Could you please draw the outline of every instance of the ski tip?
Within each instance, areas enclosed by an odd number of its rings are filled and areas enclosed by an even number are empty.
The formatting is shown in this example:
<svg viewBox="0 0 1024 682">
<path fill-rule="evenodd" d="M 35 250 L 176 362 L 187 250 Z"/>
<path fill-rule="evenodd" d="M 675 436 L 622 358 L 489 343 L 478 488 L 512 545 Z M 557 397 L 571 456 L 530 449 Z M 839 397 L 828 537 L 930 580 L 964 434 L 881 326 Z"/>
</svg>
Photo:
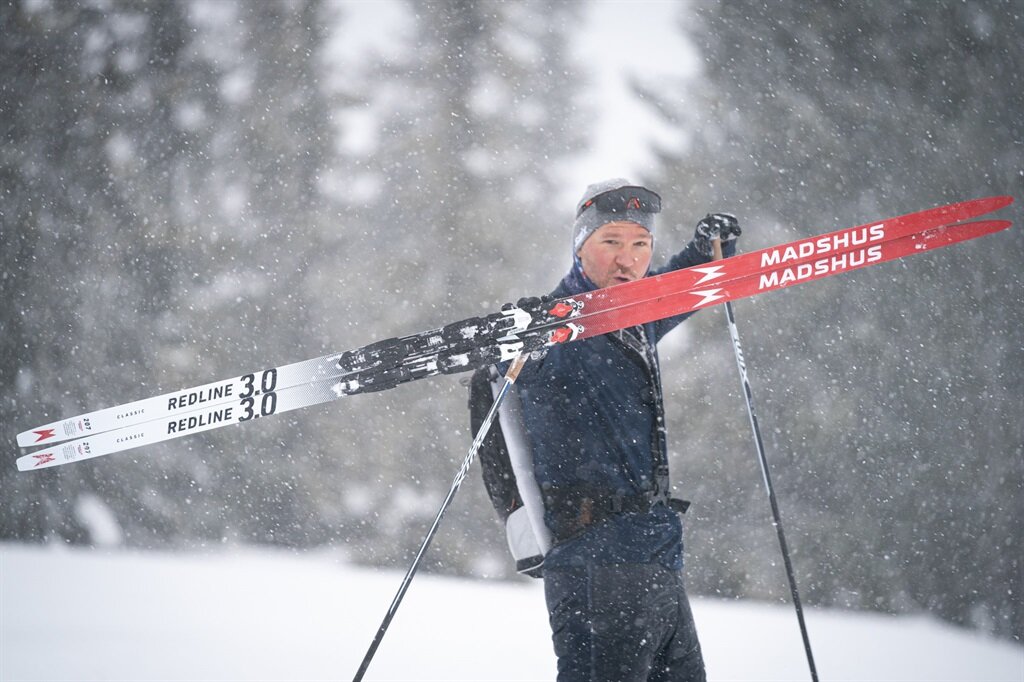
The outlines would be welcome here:
<svg viewBox="0 0 1024 682">
<path fill-rule="evenodd" d="M 1001 209 L 1013 203 L 1015 199 L 1009 195 L 997 195 L 958 202 L 939 207 L 935 210 L 948 213 L 962 220 L 978 217 Z"/>
<path fill-rule="evenodd" d="M 916 248 L 929 249 L 994 234 L 1012 226 L 1012 222 L 1007 220 L 978 220 L 953 224 L 925 231 L 916 236 L 921 244 Z"/>
<path fill-rule="evenodd" d="M 982 234 L 992 234 L 1010 228 L 1013 223 L 1008 220 L 984 220 L 965 223 L 964 226 L 967 227 L 973 226 L 974 230 Z"/>
<path fill-rule="evenodd" d="M 1009 205 L 1014 202 L 1014 197 L 1009 195 L 1001 195 L 988 198 L 991 200 L 995 207 L 990 210 L 997 210 Z"/>
<path fill-rule="evenodd" d="M 989 223 L 988 227 L 989 233 L 995 233 L 1010 228 L 1013 223 L 1008 220 L 992 220 L 988 221 L 977 221 L 981 223 Z"/>
<path fill-rule="evenodd" d="M 56 453 L 49 451 L 45 451 L 22 456 L 17 459 L 17 468 L 19 472 L 30 471 L 43 468 L 47 468 L 59 464 L 56 458 Z"/>
<path fill-rule="evenodd" d="M 987 214 L 1001 209 L 1014 202 L 1014 197 L 1007 195 L 988 196 L 944 205 L 922 211 L 901 216 L 894 220 L 907 220 L 911 223 L 926 222 L 953 224 L 979 218 Z"/>
<path fill-rule="evenodd" d="M 40 428 L 24 432 L 17 434 L 17 445 L 22 448 L 33 447 L 45 443 L 53 442 L 56 438 L 56 429 L 52 428 Z"/>
</svg>

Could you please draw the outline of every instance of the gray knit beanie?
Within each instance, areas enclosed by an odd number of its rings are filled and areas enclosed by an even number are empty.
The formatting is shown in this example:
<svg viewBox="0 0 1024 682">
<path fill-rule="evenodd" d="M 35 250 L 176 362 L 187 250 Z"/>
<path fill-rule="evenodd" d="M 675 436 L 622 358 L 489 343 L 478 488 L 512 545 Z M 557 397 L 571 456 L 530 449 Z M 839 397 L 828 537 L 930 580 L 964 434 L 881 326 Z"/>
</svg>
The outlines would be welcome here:
<svg viewBox="0 0 1024 682">
<path fill-rule="evenodd" d="M 591 205 L 584 209 L 587 204 L 596 197 L 607 192 L 624 187 L 635 187 L 640 186 L 622 178 L 614 178 L 589 185 L 583 195 L 576 208 L 577 216 L 574 223 L 573 232 L 573 252 L 577 253 L 587 238 L 606 223 L 623 221 L 636 223 L 645 228 L 653 235 L 654 231 L 654 213 L 646 212 L 636 208 L 628 208 L 623 211 L 612 212 L 606 211 L 600 211 L 596 205 Z"/>
</svg>

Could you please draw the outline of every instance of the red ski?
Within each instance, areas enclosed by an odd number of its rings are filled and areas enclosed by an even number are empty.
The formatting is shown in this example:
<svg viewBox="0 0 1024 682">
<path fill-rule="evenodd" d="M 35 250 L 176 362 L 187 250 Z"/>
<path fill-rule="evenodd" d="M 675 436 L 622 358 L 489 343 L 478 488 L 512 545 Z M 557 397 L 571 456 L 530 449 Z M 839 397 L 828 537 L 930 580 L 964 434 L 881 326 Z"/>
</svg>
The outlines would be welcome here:
<svg viewBox="0 0 1024 682">
<path fill-rule="evenodd" d="M 657 289 L 661 294 L 644 300 L 642 304 L 632 303 L 617 306 L 587 316 L 578 323 L 574 321 L 554 332 L 554 341 L 583 339 L 620 329 L 694 311 L 715 304 L 732 301 L 923 252 L 998 232 L 1011 226 L 1010 221 L 979 221 L 969 223 L 936 227 L 917 233 L 876 243 L 868 242 L 846 251 L 833 251 L 808 258 L 789 260 L 774 267 L 743 276 L 734 276 L 722 283 L 710 282 L 704 287 L 672 287 L 676 276 L 688 271 L 669 272 L 649 280 L 659 280 Z M 724 265 L 735 258 L 719 261 Z"/>
<path fill-rule="evenodd" d="M 553 315 L 560 309 L 575 318 L 584 317 L 622 306 L 631 306 L 685 290 L 709 287 L 722 288 L 734 280 L 784 266 L 794 268 L 844 253 L 857 251 L 938 227 L 977 218 L 1009 205 L 1014 199 L 1009 196 L 992 196 L 948 205 L 874 222 L 747 253 L 739 254 L 724 260 L 675 271 L 599 290 L 561 301 L 552 306 Z"/>
<path fill-rule="evenodd" d="M 507 360 L 517 352 L 516 340 L 545 333 L 568 319 L 596 330 L 589 316 L 623 306 L 635 306 L 689 289 L 723 288 L 740 278 L 783 266 L 794 267 L 910 235 L 927 229 L 979 217 L 1012 203 L 1012 197 L 996 196 L 952 204 L 821 235 L 703 265 L 596 291 L 529 311 L 515 309 L 483 318 L 474 318 L 432 330 L 302 362 L 255 370 L 235 377 L 111 407 L 35 427 L 18 435 L 19 447 L 42 446 L 211 408 L 217 405 L 239 404 L 247 398 L 257 398 L 273 408 L 271 394 L 291 387 L 347 377 L 360 391 L 379 390 L 413 379 L 465 369 L 485 358 L 479 353 L 466 353 L 466 349 L 485 347 L 496 339 L 508 339 L 502 346 L 502 357 Z M 428 360 L 440 352 L 455 358 L 465 357 L 468 364 L 433 367 Z M 553 341 L 571 340 L 573 327 L 562 327 Z"/>
</svg>

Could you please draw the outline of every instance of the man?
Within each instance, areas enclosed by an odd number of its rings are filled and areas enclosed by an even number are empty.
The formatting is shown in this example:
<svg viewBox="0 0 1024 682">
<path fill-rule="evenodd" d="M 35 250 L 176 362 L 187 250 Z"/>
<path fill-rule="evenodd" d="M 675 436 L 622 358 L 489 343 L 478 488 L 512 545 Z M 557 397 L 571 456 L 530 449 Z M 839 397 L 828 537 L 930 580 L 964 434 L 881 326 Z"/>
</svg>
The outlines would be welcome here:
<svg viewBox="0 0 1024 682">
<path fill-rule="evenodd" d="M 670 499 L 662 391 L 655 343 L 689 315 L 680 316 L 552 348 L 527 363 L 517 382 L 521 432 L 532 454 L 532 472 L 543 498 L 543 519 L 551 535 L 551 547 L 543 559 L 543 575 L 560 681 L 705 680 L 704 664 L 682 579 L 682 526 L 678 515 L 687 503 Z M 552 294 L 559 298 L 635 280 L 650 274 L 660 196 L 621 178 L 590 185 L 577 207 L 573 238 L 573 266 Z M 725 257 L 733 254 L 740 229 L 734 216 L 718 213 L 701 220 L 695 237 L 661 272 L 711 261 L 713 239 L 721 238 Z"/>
</svg>

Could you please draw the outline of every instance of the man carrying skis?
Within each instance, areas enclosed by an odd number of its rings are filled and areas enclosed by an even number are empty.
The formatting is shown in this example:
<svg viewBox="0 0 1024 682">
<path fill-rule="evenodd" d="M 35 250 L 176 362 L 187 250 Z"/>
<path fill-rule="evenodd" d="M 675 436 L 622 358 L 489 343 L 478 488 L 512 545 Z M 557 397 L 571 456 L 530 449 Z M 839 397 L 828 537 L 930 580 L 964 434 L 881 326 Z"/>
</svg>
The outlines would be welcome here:
<svg viewBox="0 0 1024 682">
<path fill-rule="evenodd" d="M 689 315 L 683 315 L 552 348 L 527 363 L 517 383 L 520 435 L 532 453 L 532 471 L 543 500 L 543 516 L 552 545 L 543 559 L 543 575 L 560 681 L 705 680 L 704 663 L 682 579 L 682 527 L 679 515 L 687 503 L 670 499 L 664 414 L 656 342 Z M 648 276 L 653 251 L 655 214 L 660 211 L 660 196 L 620 178 L 590 185 L 577 207 L 573 238 L 573 265 L 552 296 L 571 296 Z M 699 222 L 695 238 L 659 272 L 701 264 L 712 259 L 712 239 L 721 238 L 725 257 L 733 254 L 740 229 L 733 215 L 714 214 Z M 508 423 L 501 422 L 508 438 Z"/>
</svg>

